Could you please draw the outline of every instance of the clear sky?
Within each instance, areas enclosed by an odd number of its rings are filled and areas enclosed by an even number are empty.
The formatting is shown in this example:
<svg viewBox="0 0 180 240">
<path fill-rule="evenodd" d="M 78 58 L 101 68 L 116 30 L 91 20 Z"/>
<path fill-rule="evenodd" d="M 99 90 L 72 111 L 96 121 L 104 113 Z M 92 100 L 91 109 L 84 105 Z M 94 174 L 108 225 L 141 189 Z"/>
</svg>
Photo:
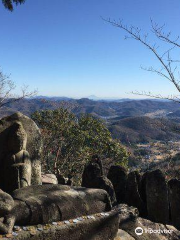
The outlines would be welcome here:
<svg viewBox="0 0 180 240">
<path fill-rule="evenodd" d="M 61 96 L 77 97 L 78 98 L 93 95 L 100 97 L 115 97 L 124 98 L 133 97 L 128 93 L 134 90 L 145 90 L 160 93 L 168 94 L 176 92 L 173 86 L 165 80 L 151 73 L 141 70 L 140 66 L 158 66 L 158 63 L 152 54 L 139 43 L 132 40 L 124 40 L 124 33 L 120 30 L 111 26 L 102 20 L 101 16 L 105 18 L 119 19 L 124 19 L 124 23 L 136 25 L 147 31 L 150 29 L 150 18 L 161 24 L 166 24 L 167 30 L 171 30 L 175 36 L 180 34 L 180 0 L 68 0 L 26 0 L 25 4 L 17 7 L 12 13 L 3 8 L 2 3 L 0 6 L 0 20 L 1 24 L 0 37 L 0 66 L 4 73 L 11 74 L 11 78 L 19 88 L 23 84 L 30 86 L 30 89 L 38 88 L 38 95 Z"/>
</svg>

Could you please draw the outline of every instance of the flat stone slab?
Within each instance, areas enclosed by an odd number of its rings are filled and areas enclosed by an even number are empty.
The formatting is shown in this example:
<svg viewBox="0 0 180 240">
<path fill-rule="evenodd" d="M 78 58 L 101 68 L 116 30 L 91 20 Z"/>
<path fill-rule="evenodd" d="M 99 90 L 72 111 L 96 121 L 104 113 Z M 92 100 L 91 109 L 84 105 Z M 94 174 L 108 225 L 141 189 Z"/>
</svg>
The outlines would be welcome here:
<svg viewBox="0 0 180 240">
<path fill-rule="evenodd" d="M 5 240 L 9 239 L 16 240 L 61 240 L 69 240 L 67 239 L 76 240 L 89 240 L 87 239 L 96 240 L 114 240 L 117 234 L 119 225 L 119 216 L 117 211 L 113 210 L 109 212 L 100 213 L 88 216 L 83 216 L 78 218 L 60 222 L 54 222 L 51 224 L 32 226 L 26 226 L 22 227 L 16 226 L 14 227 L 14 231 L 12 234 L 8 234 L 3 236 L 1 234 L 0 239 Z"/>
</svg>

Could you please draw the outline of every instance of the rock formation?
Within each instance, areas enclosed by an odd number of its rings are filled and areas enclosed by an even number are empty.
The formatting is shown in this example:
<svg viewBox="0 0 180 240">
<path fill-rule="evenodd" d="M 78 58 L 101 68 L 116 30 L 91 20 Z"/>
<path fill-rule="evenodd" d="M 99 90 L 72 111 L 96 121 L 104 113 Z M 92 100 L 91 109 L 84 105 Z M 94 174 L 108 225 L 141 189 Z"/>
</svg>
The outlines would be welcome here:
<svg viewBox="0 0 180 240">
<path fill-rule="evenodd" d="M 120 230 L 118 234 L 118 235 L 122 237 L 119 239 L 118 237 L 114 240 L 131 240 L 132 237 L 135 240 L 179 240 L 180 238 L 180 233 L 175 227 L 168 225 L 164 225 L 159 223 L 155 223 L 149 220 L 140 217 L 139 218 L 137 209 L 131 207 L 131 208 L 124 204 L 121 204 L 119 207 L 120 211 L 119 216 L 119 227 L 122 231 L 123 229 L 124 235 Z M 138 227 L 142 228 L 143 233 L 141 234 L 143 235 L 137 235 L 134 230 Z M 128 237 L 131 236 L 131 238 L 125 238 Z"/>
<path fill-rule="evenodd" d="M 40 224 L 51 223 L 55 221 L 59 221 L 66 220 L 91 214 L 98 213 L 111 210 L 111 203 L 109 200 L 108 194 L 104 190 L 77 188 L 73 188 L 68 186 L 60 185 L 43 185 L 39 186 L 33 186 L 15 190 L 11 196 L 1 190 L 0 195 L 0 217 L 4 217 L 3 222 L 0 222 L 0 231 L 4 233 L 11 233 L 14 225 L 31 225 Z"/>
<path fill-rule="evenodd" d="M 41 240 L 45 239 L 54 240 L 62 239 L 83 240 L 91 238 L 91 240 L 169 240 L 176 240 L 180 239 L 180 234 L 178 230 L 171 226 L 162 224 L 172 224 L 180 230 L 179 204 L 180 200 L 180 180 L 172 179 L 167 183 L 163 174 L 160 170 L 151 171 L 140 175 L 137 171 L 131 172 L 127 175 L 127 170 L 120 166 L 111 166 L 107 178 L 104 174 L 102 162 L 98 156 L 94 155 L 89 163 L 85 166 L 82 178 L 82 187 L 73 187 L 65 185 L 58 185 L 58 183 L 72 185 L 73 182 L 70 174 L 66 180 L 56 168 L 55 174 L 41 174 L 41 164 L 40 157 L 42 144 L 41 141 L 40 131 L 33 121 L 20 113 L 17 113 L 13 115 L 0 120 L 0 190 L 0 223 L 0 233 L 9 233 L 7 236 L 3 235 L 3 239 L 10 238 L 20 240 Z M 142 227 L 143 235 L 139 236 L 135 232 L 136 227 Z M 161 232 L 158 234 L 151 233 L 146 230 L 150 228 Z M 169 234 L 161 233 L 165 229 L 174 231 Z M 26 229 L 36 229 L 35 233 Z M 119 203 L 127 203 L 117 205 L 116 196 Z M 155 222 L 141 218 L 145 217 Z M 17 229 L 21 229 L 21 234 L 19 234 Z M 120 229 L 118 232 L 118 224 Z"/>
<path fill-rule="evenodd" d="M 14 190 L 17 189 L 31 185 L 31 162 L 29 157 L 29 153 L 26 150 L 27 139 L 27 135 L 23 128 L 22 124 L 19 122 L 14 122 L 12 126 L 10 127 L 9 132 L 7 146 L 8 152 L 7 156 L 4 156 L 3 163 L 3 173 L 4 173 L 2 177 L 3 188 L 7 190 L 6 191 L 10 193 Z"/>
<path fill-rule="evenodd" d="M 129 206 L 133 206 L 137 208 L 138 208 L 139 211 L 141 216 L 146 216 L 146 206 L 142 199 L 141 194 L 141 178 L 140 174 L 136 171 L 133 171 L 128 174 L 127 184 L 126 201 Z"/>
<path fill-rule="evenodd" d="M 6 158 L 9 154 L 9 148 L 11 144 L 12 143 L 7 144 L 9 141 L 9 139 L 11 143 L 10 137 L 10 132 L 12 129 L 13 124 L 18 122 L 21 123 L 24 130 L 27 135 L 27 145 L 26 150 L 29 154 L 29 158 L 31 162 L 32 171 L 31 174 L 31 184 L 33 185 L 37 185 L 41 184 L 41 162 L 40 158 L 42 147 L 42 143 L 41 138 L 40 131 L 36 124 L 35 125 L 34 121 L 20 113 L 16 113 L 12 115 L 4 118 L 0 120 L 0 173 L 0 188 L 5 191 L 7 190 L 3 188 L 3 176 L 5 175 L 4 168 L 4 162 Z"/>
<path fill-rule="evenodd" d="M 101 175 L 104 175 L 104 171 L 102 162 L 100 158 L 97 154 L 96 154 L 92 156 L 91 163 L 95 163 L 99 165 L 101 173 Z"/>
<path fill-rule="evenodd" d="M 75 240 L 114 240 L 119 227 L 118 220 L 119 218 L 117 210 L 104 213 L 99 213 L 87 216 L 83 216 L 65 221 L 55 222 L 48 224 L 43 225 L 22 227 L 20 226 L 15 226 L 15 231 L 11 234 L 3 236 L 3 240 L 9 240 L 7 239 L 18 240 L 70 240 L 68 239 Z M 120 239 L 123 240 L 125 239 Z"/>
<path fill-rule="evenodd" d="M 161 171 L 160 170 L 157 170 L 149 172 L 148 173 L 146 177 L 146 196 L 147 202 L 148 218 L 153 221 L 166 224 L 169 223 L 169 210 L 168 193 L 168 189 L 165 177 Z"/>
<path fill-rule="evenodd" d="M 169 190 L 169 196 L 170 210 L 171 222 L 176 228 L 180 230 L 180 181 L 176 179 L 173 179 L 168 182 Z"/>
<path fill-rule="evenodd" d="M 89 163 L 86 167 L 85 165 L 84 171 L 82 177 L 82 186 L 88 188 L 95 188 L 102 189 L 106 190 L 109 195 L 113 205 L 116 203 L 116 198 L 113 186 L 109 179 L 101 174 L 101 170 L 100 166 L 96 163 Z"/>
<path fill-rule="evenodd" d="M 126 199 L 125 198 L 126 194 L 127 180 L 127 171 L 124 167 L 118 166 L 111 166 L 111 167 L 108 173 L 107 177 L 109 178 L 113 185 L 116 195 L 117 203 L 125 203 Z"/>
</svg>

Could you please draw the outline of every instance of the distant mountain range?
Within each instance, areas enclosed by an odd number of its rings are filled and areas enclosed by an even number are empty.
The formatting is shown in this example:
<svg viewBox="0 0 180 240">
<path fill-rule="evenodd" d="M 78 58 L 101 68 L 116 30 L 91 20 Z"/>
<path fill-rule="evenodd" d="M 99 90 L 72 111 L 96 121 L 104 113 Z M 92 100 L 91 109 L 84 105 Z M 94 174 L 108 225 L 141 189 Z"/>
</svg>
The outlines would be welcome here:
<svg viewBox="0 0 180 240">
<path fill-rule="evenodd" d="M 133 100 L 125 99 L 118 101 L 94 100 L 88 99 L 90 98 L 75 99 L 64 97 L 54 97 L 38 96 L 37 98 L 25 99 L 9 104 L 0 110 L 0 117 L 2 117 L 13 113 L 19 111 L 30 117 L 33 112 L 48 109 L 56 109 L 62 107 L 68 108 L 77 115 L 84 113 L 87 114 L 91 114 L 96 117 L 103 119 L 109 128 L 115 138 L 119 138 L 123 142 L 128 142 L 129 140 L 132 142 L 146 141 L 153 140 L 163 140 L 172 138 L 175 139 L 179 138 L 180 109 L 180 105 L 176 103 L 168 101 L 146 100 Z M 162 121 L 164 126 L 162 129 Z"/>
<path fill-rule="evenodd" d="M 72 99 L 72 98 L 61 96 L 57 97 L 59 96 L 35 96 L 37 97 L 33 97 L 29 99 L 44 99 L 52 101 L 59 101 L 66 100 L 67 101 Z"/>
<path fill-rule="evenodd" d="M 111 118 L 115 118 L 116 120 L 128 117 L 142 116 L 146 116 L 154 118 L 157 117 L 167 117 L 169 118 L 180 117 L 180 105 L 176 103 L 168 101 L 144 100 L 132 100 L 126 99 L 119 101 L 107 101 L 103 100 L 95 101 L 88 98 L 77 99 L 73 99 L 64 97 L 51 97 L 39 96 L 39 97 L 28 99 L 23 99 L 17 102 L 11 103 L 7 105 L 7 106 L 0 110 L 0 116 L 11 113 L 9 112 L 19 111 L 29 116 L 35 111 L 47 109 L 55 109 L 61 107 L 69 107 L 76 114 L 86 113 L 87 114 L 92 114 L 96 116 L 107 120 Z"/>
<path fill-rule="evenodd" d="M 89 100 L 98 101 L 106 101 L 115 102 L 113 101 L 117 102 L 116 101 L 120 102 L 127 101 L 132 101 L 136 99 L 122 98 L 110 98 L 104 97 L 106 98 L 101 98 L 94 95 L 90 95 L 90 96 L 84 98 L 88 98 Z M 75 98 L 66 97 L 62 96 L 37 96 L 30 99 L 45 99 L 55 101 L 63 100 L 67 100 L 68 102 L 68 100 L 77 99 Z"/>
</svg>

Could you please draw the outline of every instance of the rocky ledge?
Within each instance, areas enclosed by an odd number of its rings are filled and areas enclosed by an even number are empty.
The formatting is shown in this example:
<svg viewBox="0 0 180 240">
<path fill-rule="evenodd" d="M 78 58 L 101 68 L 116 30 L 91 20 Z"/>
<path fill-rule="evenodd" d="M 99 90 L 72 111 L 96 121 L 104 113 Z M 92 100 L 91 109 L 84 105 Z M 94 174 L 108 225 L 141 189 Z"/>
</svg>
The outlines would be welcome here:
<svg viewBox="0 0 180 240">
<path fill-rule="evenodd" d="M 118 211 L 113 210 L 113 211 L 102 213 L 100 213 L 88 216 L 84 216 L 66 221 L 58 222 L 54 222 L 51 224 L 33 226 L 29 226 L 23 227 L 15 226 L 12 234 L 8 234 L 0 237 L 0 239 L 5 240 L 9 239 L 16 240 L 60 240 L 58 239 L 65 240 L 69 239 L 74 240 L 85 240 L 89 239 L 94 240 L 113 240 L 117 233 L 119 225 L 119 216 Z"/>
<path fill-rule="evenodd" d="M 119 208 L 119 230 L 117 236 L 114 240 L 179 240 L 180 238 L 180 231 L 178 231 L 175 227 L 158 223 L 155 223 L 149 220 L 142 218 L 138 216 L 138 211 L 137 209 L 133 207 L 129 207 L 125 204 L 121 204 L 116 208 Z M 141 228 L 142 234 L 137 235 L 136 230 L 137 228 Z"/>
</svg>

